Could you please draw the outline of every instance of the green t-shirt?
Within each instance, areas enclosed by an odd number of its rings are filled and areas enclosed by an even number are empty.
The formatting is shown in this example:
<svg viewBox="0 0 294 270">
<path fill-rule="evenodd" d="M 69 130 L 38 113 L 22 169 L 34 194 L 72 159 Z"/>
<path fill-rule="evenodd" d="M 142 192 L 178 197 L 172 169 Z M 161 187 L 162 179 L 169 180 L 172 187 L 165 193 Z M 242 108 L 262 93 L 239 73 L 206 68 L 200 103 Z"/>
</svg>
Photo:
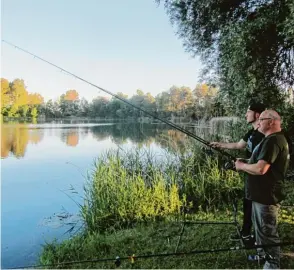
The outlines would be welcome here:
<svg viewBox="0 0 294 270">
<path fill-rule="evenodd" d="M 259 160 L 263 160 L 270 164 L 270 167 L 267 172 L 263 175 L 253 175 L 249 174 L 247 182 L 248 187 L 245 194 L 247 199 L 268 205 L 277 203 L 284 199 L 285 195 L 283 189 L 283 185 L 285 176 L 289 161 L 289 152 L 287 140 L 282 132 L 278 132 L 270 135 L 264 138 L 258 146 L 254 150 L 249 162 L 251 164 L 257 163 Z"/>
</svg>

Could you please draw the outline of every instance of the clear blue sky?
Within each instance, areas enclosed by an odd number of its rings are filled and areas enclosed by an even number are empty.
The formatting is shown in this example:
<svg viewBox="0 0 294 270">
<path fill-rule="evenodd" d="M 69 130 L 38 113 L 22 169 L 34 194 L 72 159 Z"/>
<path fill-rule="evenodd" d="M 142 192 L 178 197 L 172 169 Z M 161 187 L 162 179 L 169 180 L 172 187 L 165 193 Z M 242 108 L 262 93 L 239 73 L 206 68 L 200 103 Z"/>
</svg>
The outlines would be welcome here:
<svg viewBox="0 0 294 270">
<path fill-rule="evenodd" d="M 162 5 L 158 6 L 153 0 L 1 0 L 1 38 L 17 45 L 68 70 L 77 75 L 114 93 L 122 92 L 131 96 L 139 89 L 154 95 L 169 89 L 173 85 L 195 87 L 199 79 L 199 73 L 201 66 L 199 58 L 192 58 L 190 54 L 185 52 L 181 42 L 175 34 L 176 29 L 172 27 Z M 91 86 L 77 80 L 42 62 L 1 42 L 1 76 L 11 81 L 16 78 L 23 78 L 30 92 L 37 92 L 43 95 L 46 101 L 50 98 L 55 99 L 70 89 L 78 90 L 80 96 L 90 100 L 94 97 L 104 94 Z"/>
</svg>

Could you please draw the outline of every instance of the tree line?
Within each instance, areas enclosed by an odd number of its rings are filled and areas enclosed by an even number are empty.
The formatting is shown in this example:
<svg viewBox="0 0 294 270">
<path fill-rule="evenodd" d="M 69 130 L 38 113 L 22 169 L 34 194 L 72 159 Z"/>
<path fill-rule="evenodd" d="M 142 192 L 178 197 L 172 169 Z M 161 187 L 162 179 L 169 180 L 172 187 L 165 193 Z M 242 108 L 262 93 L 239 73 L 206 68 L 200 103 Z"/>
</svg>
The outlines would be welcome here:
<svg viewBox="0 0 294 270">
<path fill-rule="evenodd" d="M 48 118 L 78 117 L 105 118 L 123 119 L 130 118 L 139 118 L 145 114 L 114 97 L 110 98 L 103 96 L 98 96 L 91 101 L 81 98 L 77 90 L 68 90 L 55 100 L 50 99 L 46 103 L 43 97 L 38 93 L 29 93 L 23 79 L 16 79 L 11 82 L 4 78 L 1 78 L 1 115 L 11 118 L 30 117 L 35 118 L 39 116 L 44 116 Z M 197 84 L 194 89 L 184 86 L 180 87 L 174 86 L 170 87 L 167 91 L 162 92 L 155 97 L 138 89 L 134 95 L 130 97 L 122 92 L 117 93 L 118 96 L 125 99 L 132 104 L 160 117 L 181 116 L 191 117 L 195 119 L 225 114 L 224 110 L 216 100 L 218 89 L 214 86 L 203 83 L 204 84 Z"/>
</svg>

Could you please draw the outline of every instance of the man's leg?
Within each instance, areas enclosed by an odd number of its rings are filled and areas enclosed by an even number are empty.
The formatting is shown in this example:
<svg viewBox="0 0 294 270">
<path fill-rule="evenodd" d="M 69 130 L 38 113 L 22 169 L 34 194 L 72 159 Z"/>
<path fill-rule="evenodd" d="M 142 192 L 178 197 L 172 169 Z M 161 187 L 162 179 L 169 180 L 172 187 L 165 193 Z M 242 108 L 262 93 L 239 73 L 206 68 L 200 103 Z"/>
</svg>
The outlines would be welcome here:
<svg viewBox="0 0 294 270">
<path fill-rule="evenodd" d="M 252 201 L 245 198 L 244 197 L 243 204 L 243 214 L 244 212 L 243 218 L 242 235 L 245 236 L 250 236 L 251 232 L 252 222 Z"/>
<path fill-rule="evenodd" d="M 252 202 L 252 214 L 254 226 L 255 227 L 256 243 L 259 245 L 264 245 L 280 243 L 280 241 L 277 229 L 277 221 L 278 215 L 279 205 L 264 205 L 256 202 Z M 280 266 L 280 247 L 269 247 L 264 249 L 265 253 L 269 255 L 271 258 L 266 258 L 266 262 L 263 269 L 278 269 Z"/>
</svg>

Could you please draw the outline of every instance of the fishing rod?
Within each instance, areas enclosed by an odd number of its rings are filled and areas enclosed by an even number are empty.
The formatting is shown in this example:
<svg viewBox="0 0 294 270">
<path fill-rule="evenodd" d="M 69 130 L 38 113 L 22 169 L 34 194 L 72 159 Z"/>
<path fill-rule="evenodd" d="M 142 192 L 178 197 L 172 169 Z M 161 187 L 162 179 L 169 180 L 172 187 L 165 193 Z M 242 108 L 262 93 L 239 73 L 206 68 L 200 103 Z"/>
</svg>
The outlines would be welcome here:
<svg viewBox="0 0 294 270">
<path fill-rule="evenodd" d="M 116 267 L 120 267 L 121 261 L 126 260 L 130 260 L 133 265 L 137 259 L 143 259 L 176 256 L 194 255 L 198 254 L 217 253 L 226 252 L 257 249 L 260 248 L 266 248 L 284 246 L 293 246 L 294 242 L 289 241 L 291 242 L 277 243 L 263 245 L 243 246 L 237 246 L 226 248 L 215 248 L 203 250 L 193 250 L 185 252 L 160 253 L 155 254 L 137 255 L 133 254 L 132 256 L 128 256 L 122 257 L 116 256 L 116 258 L 101 258 L 81 260 L 69 261 L 60 262 L 53 264 L 46 264 L 22 266 L 10 268 L 7 269 L 16 269 L 37 268 L 42 268 L 47 267 L 45 268 L 60 266 L 89 263 L 110 262 L 114 262 Z M 260 257 L 264 259 L 270 259 L 273 257 L 267 253 Z"/>
<path fill-rule="evenodd" d="M 44 59 L 20 47 L 2 39 L 2 43 L 3 42 L 32 56 L 58 69 L 67 74 L 88 84 L 112 96 L 133 107 L 140 111 L 141 111 L 153 118 L 158 120 L 174 128 L 195 139 L 201 143 L 207 146 L 225 156 L 229 158 L 233 161 L 236 161 L 236 157 L 235 157 L 228 153 L 218 148 L 211 146 L 209 142 L 200 137 L 185 129 L 167 120 L 161 118 L 135 105 L 131 103 L 127 100 L 109 91 L 90 82 L 64 69 L 55 64 Z"/>
</svg>

